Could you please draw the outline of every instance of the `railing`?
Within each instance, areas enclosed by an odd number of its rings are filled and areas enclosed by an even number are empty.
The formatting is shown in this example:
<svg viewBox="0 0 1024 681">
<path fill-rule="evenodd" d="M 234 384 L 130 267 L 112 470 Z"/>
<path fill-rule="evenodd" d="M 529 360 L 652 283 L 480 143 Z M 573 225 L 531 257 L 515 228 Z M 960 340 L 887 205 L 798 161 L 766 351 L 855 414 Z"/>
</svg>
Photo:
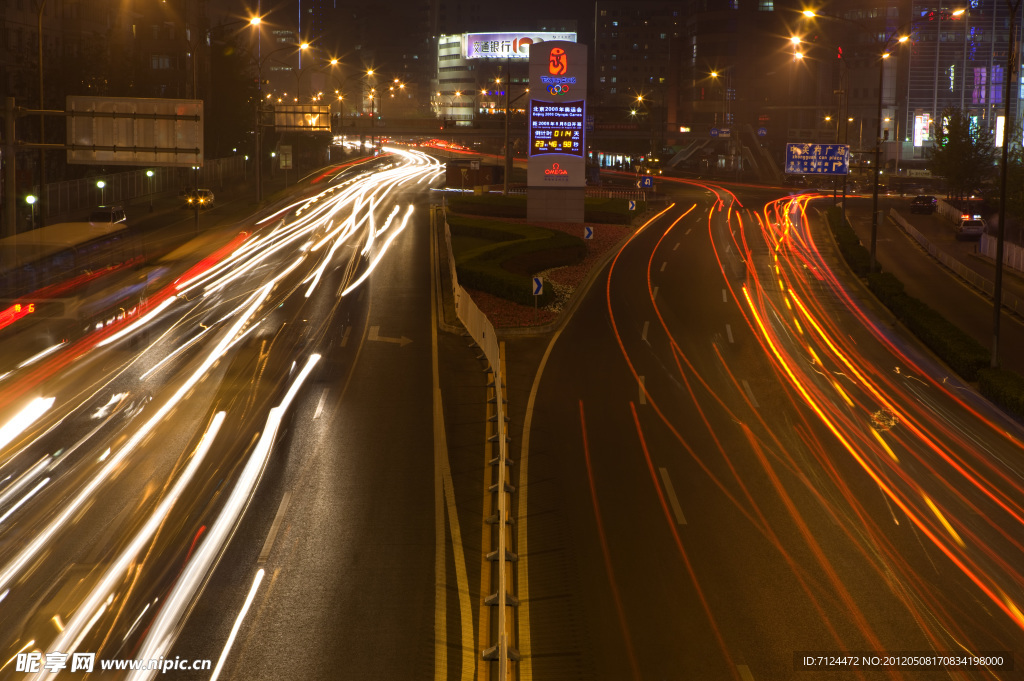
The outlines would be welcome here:
<svg viewBox="0 0 1024 681">
<path fill-rule="evenodd" d="M 1024 247 L 1011 243 L 1004 242 L 1004 246 L 1003 261 L 1005 266 L 1020 272 L 1024 272 Z M 980 242 L 979 249 L 981 254 L 994 260 L 996 256 L 997 239 L 991 235 L 983 234 Z"/>
<path fill-rule="evenodd" d="M 496 454 L 490 463 L 495 474 L 491 485 L 493 516 L 487 520 L 495 528 L 497 548 L 486 556 L 491 566 L 497 566 L 496 574 L 492 571 L 494 590 L 485 600 L 485 605 L 498 607 L 497 626 L 491 628 L 491 646 L 481 652 L 484 659 L 497 663 L 497 673 L 490 678 L 504 681 L 510 677 L 509 661 L 518 661 L 519 656 L 512 640 L 515 609 L 519 602 L 512 592 L 511 564 L 518 558 L 509 548 L 512 540 L 510 517 L 512 502 L 511 496 L 515 490 L 508 480 L 508 440 L 505 422 L 505 409 L 503 363 L 494 327 L 458 282 L 448 222 L 444 220 L 444 252 L 447 257 L 451 291 L 454 298 L 458 317 L 487 360 L 493 375 L 496 434 L 491 440 L 497 445 Z"/>
<path fill-rule="evenodd" d="M 926 250 L 930 255 L 967 282 L 984 293 L 988 296 L 994 295 L 994 283 L 985 276 L 975 271 L 940 249 L 932 243 L 893 208 L 890 212 L 890 217 L 898 224 Z M 1024 301 L 1004 288 L 1002 292 L 1002 302 L 1004 307 L 1018 314 L 1024 314 Z"/>
<path fill-rule="evenodd" d="M 46 224 L 65 220 L 99 205 L 125 204 L 133 200 L 177 191 L 186 185 L 209 186 L 222 186 L 225 180 L 245 176 L 245 161 L 243 156 L 233 156 L 228 158 L 207 159 L 197 172 L 189 168 L 167 167 L 155 167 L 150 169 L 153 173 L 152 177 L 147 176 L 147 169 L 142 169 L 45 184 L 45 193 L 41 195 Z M 100 188 L 95 184 L 102 179 L 106 187 Z M 37 186 L 32 190 L 39 195 Z"/>
</svg>

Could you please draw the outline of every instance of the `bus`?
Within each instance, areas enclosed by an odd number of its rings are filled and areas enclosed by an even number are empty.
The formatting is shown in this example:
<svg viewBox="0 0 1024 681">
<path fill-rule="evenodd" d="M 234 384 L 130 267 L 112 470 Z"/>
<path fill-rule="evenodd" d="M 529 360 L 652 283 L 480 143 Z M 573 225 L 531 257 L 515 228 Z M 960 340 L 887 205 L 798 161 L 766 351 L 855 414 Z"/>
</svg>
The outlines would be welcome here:
<svg viewBox="0 0 1024 681">
<path fill-rule="evenodd" d="M 127 229 L 124 222 L 71 222 L 56 224 L 0 239 L 0 328 L 22 318 L 65 317 L 65 301 L 82 296 L 103 286 L 106 277 L 128 268 L 141 266 L 145 260 L 144 248 L 138 235 Z"/>
</svg>

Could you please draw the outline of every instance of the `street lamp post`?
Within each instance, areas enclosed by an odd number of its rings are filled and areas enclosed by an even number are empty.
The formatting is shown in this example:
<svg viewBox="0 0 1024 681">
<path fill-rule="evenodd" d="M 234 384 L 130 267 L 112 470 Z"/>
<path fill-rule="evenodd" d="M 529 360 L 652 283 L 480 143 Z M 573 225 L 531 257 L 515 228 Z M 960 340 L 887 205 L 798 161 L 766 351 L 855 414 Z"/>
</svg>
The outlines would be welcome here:
<svg viewBox="0 0 1024 681">
<path fill-rule="evenodd" d="M 150 169 L 146 171 L 146 175 L 149 180 L 149 186 L 150 202 L 149 209 L 151 213 L 153 210 L 153 184 L 154 170 Z"/>
<path fill-rule="evenodd" d="M 39 118 L 40 132 L 40 142 L 45 144 L 45 116 L 42 112 L 44 108 L 44 86 L 42 18 L 45 5 L 47 0 L 41 0 L 38 9 L 38 31 L 37 35 L 38 51 L 38 70 L 39 104 L 40 114 Z M 45 149 L 39 148 L 39 187 L 40 197 L 46 197 L 45 176 Z M 45 217 L 41 207 L 39 212 L 40 216 L 40 227 L 45 225 Z M 35 208 L 33 204 L 33 213 Z"/>
<path fill-rule="evenodd" d="M 31 209 L 31 224 L 30 229 L 36 229 L 36 207 L 37 197 L 30 194 L 26 196 L 25 201 L 30 205 Z"/>
<path fill-rule="evenodd" d="M 874 270 L 876 266 L 876 254 L 878 223 L 878 196 L 882 134 L 882 115 L 884 76 L 886 59 L 890 56 L 890 50 L 897 44 L 902 44 L 908 42 L 909 36 L 900 34 L 905 30 L 913 26 L 914 21 L 908 21 L 882 39 L 876 39 L 876 45 L 880 47 L 879 60 L 879 79 L 873 178 L 871 235 L 870 246 L 870 270 Z M 859 22 L 852 20 L 830 15 L 818 14 L 811 10 L 806 10 L 801 13 L 807 18 L 824 18 L 852 25 L 874 37 L 875 33 Z M 953 11 L 943 13 L 952 16 L 959 16 L 964 13 L 964 8 Z"/>
<path fill-rule="evenodd" d="M 101 193 L 101 198 L 100 205 L 104 205 L 105 203 L 104 197 L 105 195 L 104 191 L 106 184 L 104 180 L 99 180 L 96 184 L 97 188 L 99 188 Z"/>
<path fill-rule="evenodd" d="M 259 40 L 259 47 L 256 60 L 258 87 L 258 95 L 255 110 L 255 156 L 257 183 L 257 190 L 256 195 L 257 203 L 261 203 L 263 198 L 262 183 L 263 175 L 262 164 L 262 124 L 261 117 L 263 102 L 263 88 L 262 69 L 265 63 L 275 54 L 285 50 L 298 48 L 300 50 L 308 49 L 309 43 L 303 43 L 297 46 L 287 45 L 271 51 L 265 57 L 261 57 L 261 50 L 262 40 Z M 261 17 L 257 16 L 250 20 L 250 25 L 257 28 L 255 35 L 259 37 L 258 27 L 261 22 Z"/>
<path fill-rule="evenodd" d="M 993 297 L 993 335 L 990 368 L 997 368 L 1001 319 L 1002 295 L 1002 283 L 1004 248 L 1008 169 L 1008 149 L 1010 145 L 1010 98 L 1018 64 L 1017 25 L 1017 15 L 1022 0 L 1007 0 L 1007 6 L 1010 11 L 1007 57 L 1004 84 L 1003 110 L 1004 118 L 1004 131 L 1002 143 L 1000 183 L 1000 197 L 996 238 L 995 277 Z"/>
</svg>

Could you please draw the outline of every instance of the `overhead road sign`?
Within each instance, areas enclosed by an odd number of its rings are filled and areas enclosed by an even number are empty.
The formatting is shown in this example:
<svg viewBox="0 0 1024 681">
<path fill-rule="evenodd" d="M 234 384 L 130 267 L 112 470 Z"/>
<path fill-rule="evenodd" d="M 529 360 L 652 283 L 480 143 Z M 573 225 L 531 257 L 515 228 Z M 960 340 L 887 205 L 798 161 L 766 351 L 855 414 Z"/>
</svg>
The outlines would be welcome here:
<svg viewBox="0 0 1024 681">
<path fill-rule="evenodd" d="M 66 100 L 67 160 L 69 164 L 167 166 L 189 167 L 203 165 L 203 102 L 199 100 L 78 96 L 68 96 Z"/>
<path fill-rule="evenodd" d="M 849 145 L 838 144 L 788 143 L 787 147 L 785 172 L 789 174 L 810 174 L 847 175 L 849 171 Z"/>
</svg>

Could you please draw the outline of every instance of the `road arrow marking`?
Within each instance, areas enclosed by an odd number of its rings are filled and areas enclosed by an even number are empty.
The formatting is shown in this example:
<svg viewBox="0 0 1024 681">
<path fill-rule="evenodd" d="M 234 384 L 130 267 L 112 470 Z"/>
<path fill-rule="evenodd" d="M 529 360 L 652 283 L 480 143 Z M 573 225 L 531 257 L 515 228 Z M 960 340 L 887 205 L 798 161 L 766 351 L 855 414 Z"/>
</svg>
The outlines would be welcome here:
<svg viewBox="0 0 1024 681">
<path fill-rule="evenodd" d="M 373 341 L 380 341 L 398 344 L 403 347 L 413 341 L 403 336 L 399 338 L 389 337 L 379 335 L 379 326 L 371 326 L 369 329 L 368 340 Z"/>
</svg>

